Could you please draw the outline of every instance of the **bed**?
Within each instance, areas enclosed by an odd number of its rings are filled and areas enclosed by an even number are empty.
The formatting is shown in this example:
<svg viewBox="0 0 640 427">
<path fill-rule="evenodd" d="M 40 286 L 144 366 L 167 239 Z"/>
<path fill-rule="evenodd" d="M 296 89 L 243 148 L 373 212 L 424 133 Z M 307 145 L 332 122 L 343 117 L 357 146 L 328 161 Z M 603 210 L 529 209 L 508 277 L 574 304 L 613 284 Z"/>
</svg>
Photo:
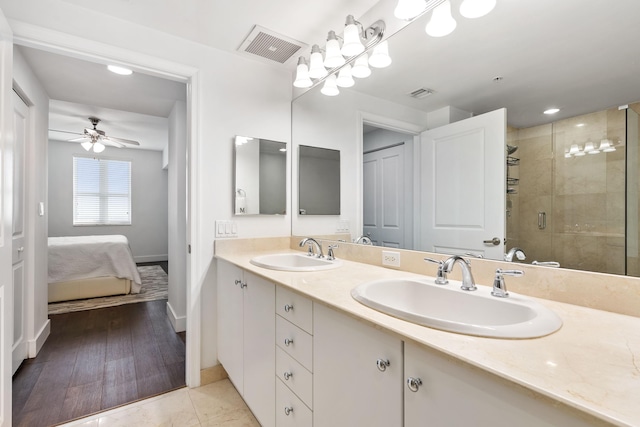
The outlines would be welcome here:
<svg viewBox="0 0 640 427">
<path fill-rule="evenodd" d="M 127 238 L 122 235 L 104 235 L 94 236 L 48 237 L 48 280 L 49 284 L 48 297 L 48 302 L 55 302 L 71 300 L 132 293 L 139 293 L 141 288 L 141 279 L 132 255 Z"/>
</svg>

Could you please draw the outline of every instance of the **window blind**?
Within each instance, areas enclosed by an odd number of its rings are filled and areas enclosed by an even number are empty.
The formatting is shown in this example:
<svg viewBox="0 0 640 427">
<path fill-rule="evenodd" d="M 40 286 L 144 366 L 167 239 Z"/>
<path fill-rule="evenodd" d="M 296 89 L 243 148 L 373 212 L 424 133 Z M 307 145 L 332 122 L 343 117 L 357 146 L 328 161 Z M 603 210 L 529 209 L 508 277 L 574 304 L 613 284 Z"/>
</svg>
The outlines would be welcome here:
<svg viewBox="0 0 640 427">
<path fill-rule="evenodd" d="M 131 161 L 101 159 L 84 157 L 73 157 L 73 225 L 131 225 Z"/>
</svg>

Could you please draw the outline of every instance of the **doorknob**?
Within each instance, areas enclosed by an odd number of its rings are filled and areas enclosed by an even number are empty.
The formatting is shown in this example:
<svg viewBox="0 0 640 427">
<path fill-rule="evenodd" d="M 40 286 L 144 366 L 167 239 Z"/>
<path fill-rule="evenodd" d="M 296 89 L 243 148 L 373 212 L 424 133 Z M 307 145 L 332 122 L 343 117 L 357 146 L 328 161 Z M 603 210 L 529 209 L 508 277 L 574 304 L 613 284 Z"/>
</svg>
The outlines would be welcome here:
<svg viewBox="0 0 640 427">
<path fill-rule="evenodd" d="M 499 237 L 495 237 L 492 239 L 488 240 L 484 240 L 483 243 L 488 244 L 498 245 L 501 243 L 501 239 L 497 238 Z"/>
</svg>

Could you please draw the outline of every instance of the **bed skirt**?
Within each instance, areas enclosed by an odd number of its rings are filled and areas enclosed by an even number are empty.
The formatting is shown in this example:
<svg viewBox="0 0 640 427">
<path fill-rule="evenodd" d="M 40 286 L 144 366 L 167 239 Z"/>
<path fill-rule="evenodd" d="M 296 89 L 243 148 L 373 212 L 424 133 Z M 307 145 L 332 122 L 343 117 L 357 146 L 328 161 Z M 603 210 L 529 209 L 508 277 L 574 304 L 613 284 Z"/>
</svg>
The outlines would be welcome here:
<svg viewBox="0 0 640 427">
<path fill-rule="evenodd" d="M 48 302 L 57 302 L 78 299 L 82 299 L 125 294 L 129 294 L 131 290 L 131 280 L 112 277 L 95 277 L 97 278 L 84 279 L 53 283 L 49 283 Z"/>
</svg>

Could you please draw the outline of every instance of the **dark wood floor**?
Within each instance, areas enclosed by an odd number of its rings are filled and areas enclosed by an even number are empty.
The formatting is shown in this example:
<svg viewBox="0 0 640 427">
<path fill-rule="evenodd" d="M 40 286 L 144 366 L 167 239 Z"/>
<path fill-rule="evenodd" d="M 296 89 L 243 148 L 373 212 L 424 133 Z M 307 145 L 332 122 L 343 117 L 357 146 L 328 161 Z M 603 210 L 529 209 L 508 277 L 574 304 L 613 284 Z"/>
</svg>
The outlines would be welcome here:
<svg viewBox="0 0 640 427">
<path fill-rule="evenodd" d="M 55 315 L 51 315 L 51 334 L 36 358 L 26 360 L 13 377 L 13 425 L 34 427 L 54 425 L 137 400 L 159 394 L 185 385 L 185 351 L 184 334 L 175 334 L 166 314 L 166 299 L 107 308 Z"/>
</svg>

